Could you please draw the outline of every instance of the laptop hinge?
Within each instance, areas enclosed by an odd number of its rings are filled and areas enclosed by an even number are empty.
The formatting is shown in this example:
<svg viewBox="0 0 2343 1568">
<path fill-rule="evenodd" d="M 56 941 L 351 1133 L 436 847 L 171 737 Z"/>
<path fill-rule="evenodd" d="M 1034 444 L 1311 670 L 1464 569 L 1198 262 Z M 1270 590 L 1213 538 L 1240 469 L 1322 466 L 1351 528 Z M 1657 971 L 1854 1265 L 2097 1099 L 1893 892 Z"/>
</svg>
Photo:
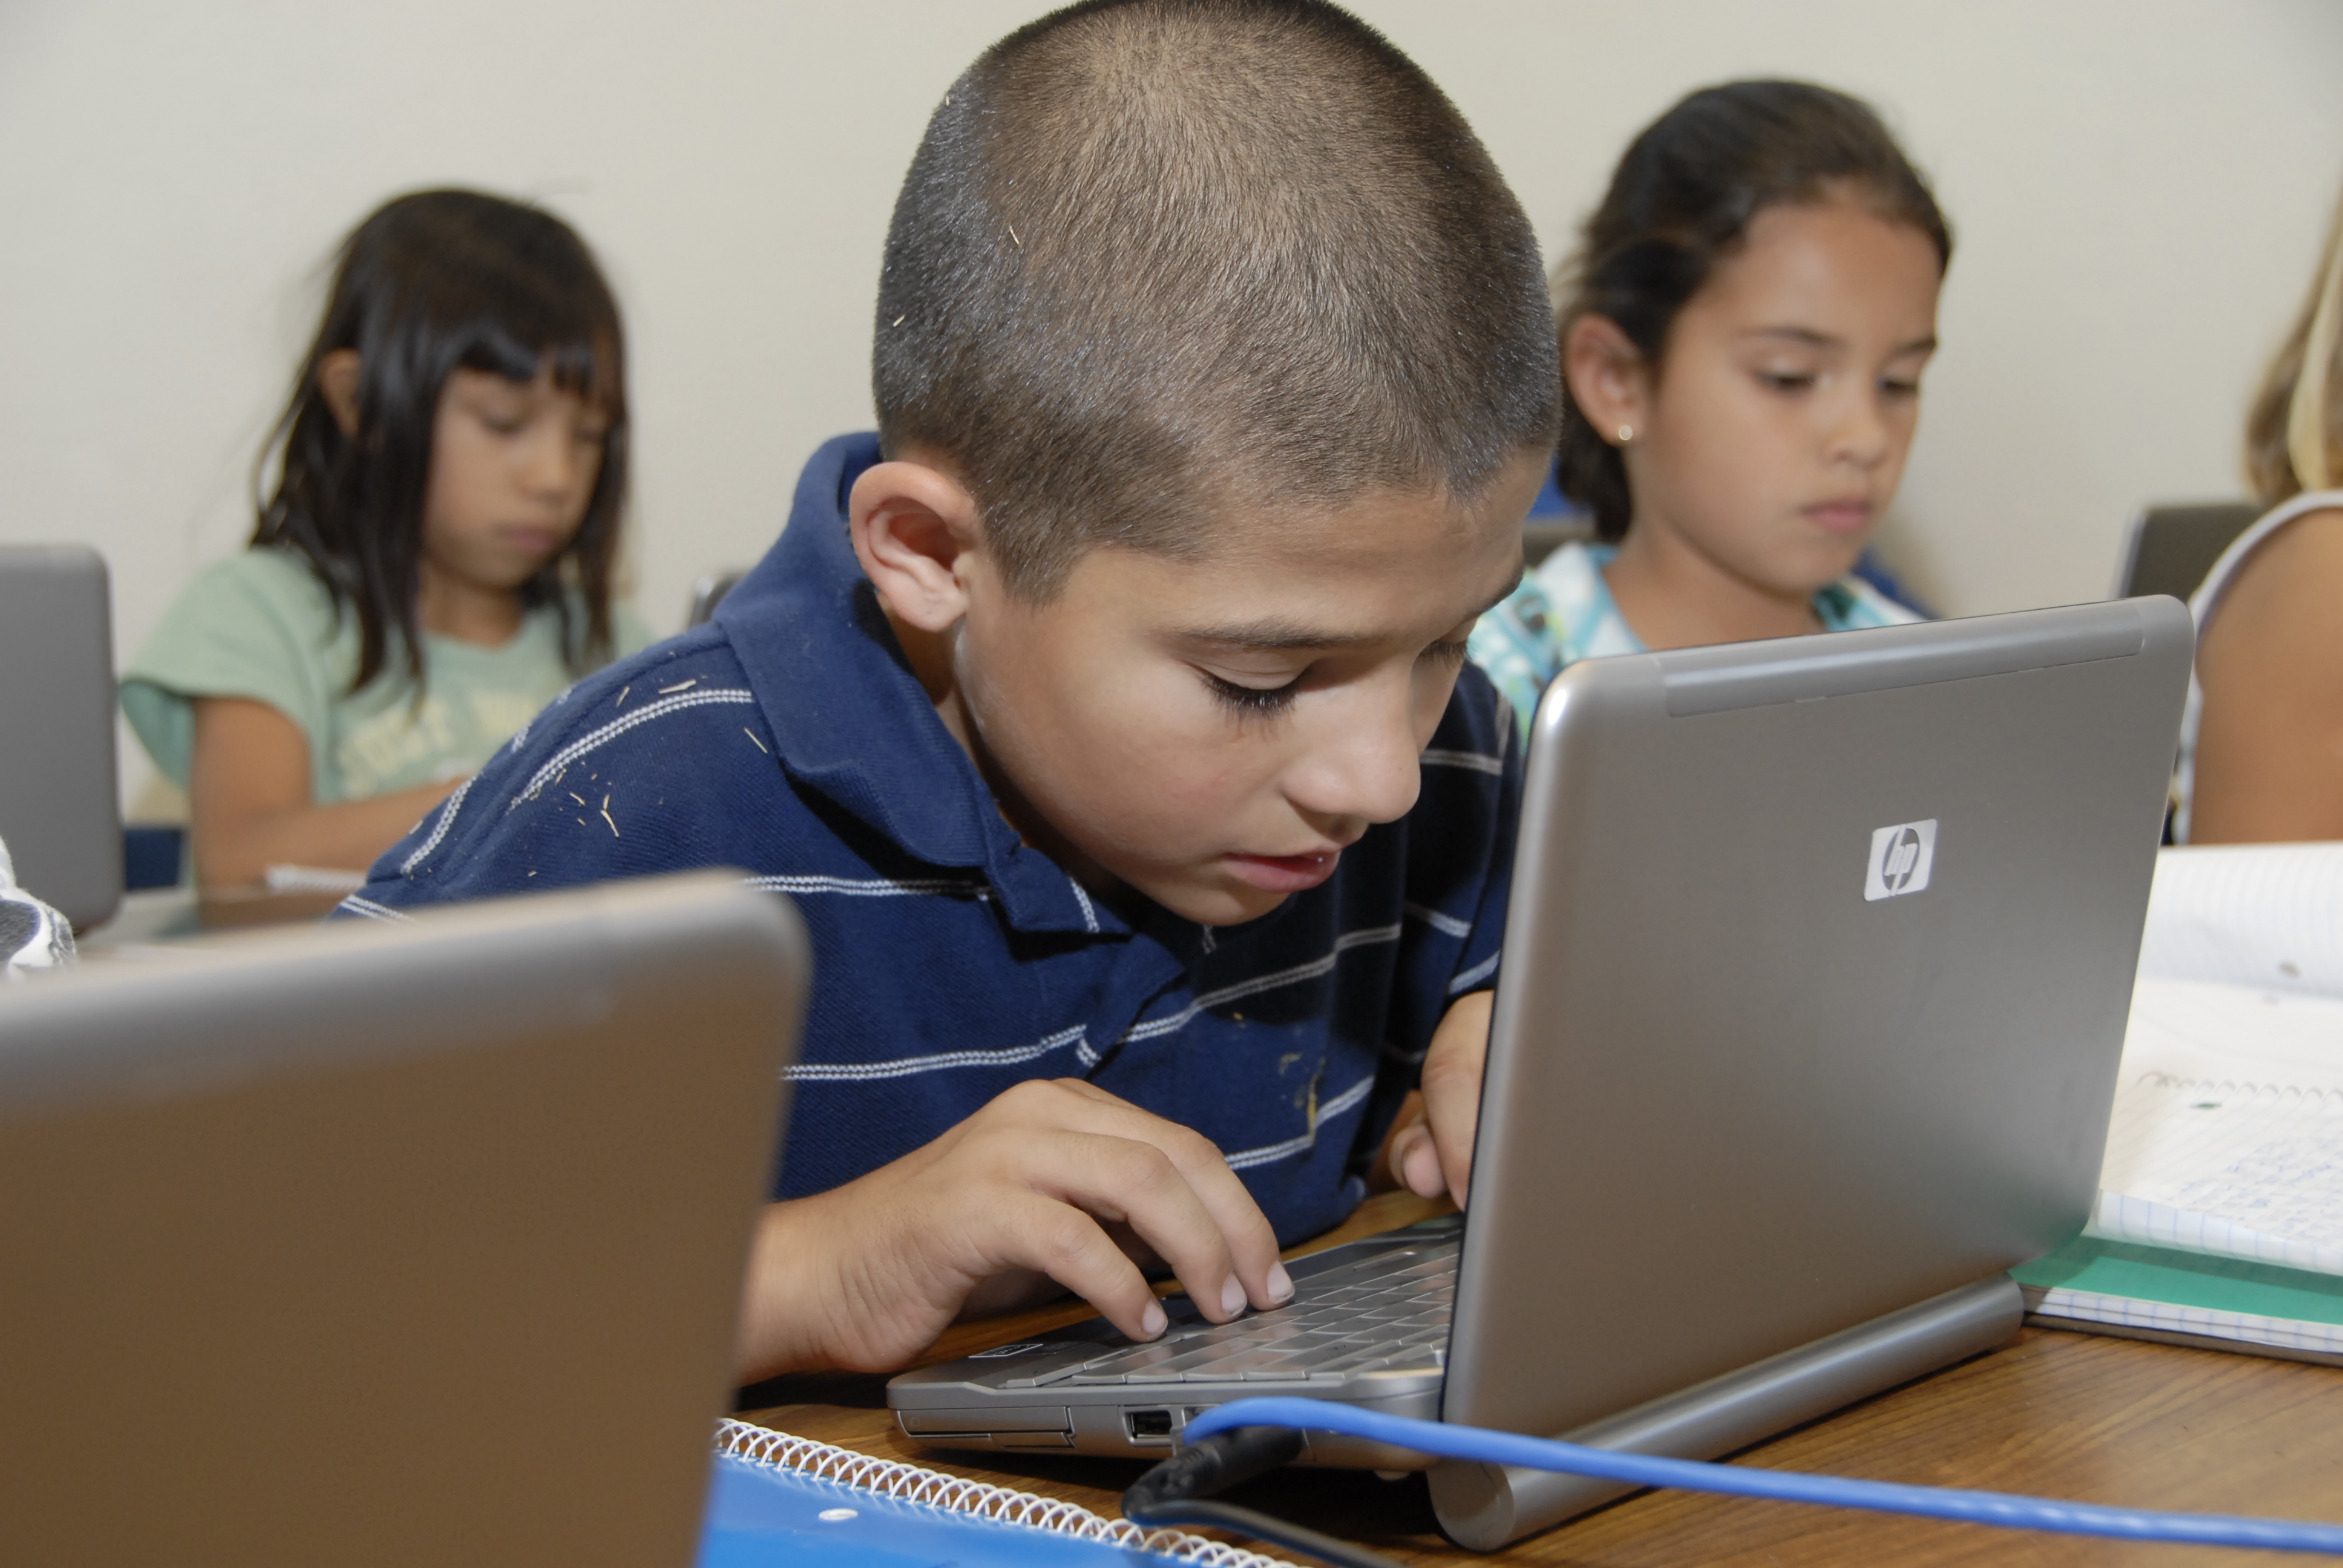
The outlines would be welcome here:
<svg viewBox="0 0 2343 1568">
<path fill-rule="evenodd" d="M 2021 1290 L 2007 1274 L 1995 1275 L 1560 1435 L 1571 1442 L 1637 1453 L 1704 1460 L 1732 1452 L 1789 1428 L 2005 1342 L 2017 1331 L 2025 1311 Z M 1461 1546 L 1489 1552 L 1635 1490 L 1620 1483 L 1522 1468 L 1446 1461 L 1429 1473 L 1433 1500 L 1441 1528 Z"/>
</svg>

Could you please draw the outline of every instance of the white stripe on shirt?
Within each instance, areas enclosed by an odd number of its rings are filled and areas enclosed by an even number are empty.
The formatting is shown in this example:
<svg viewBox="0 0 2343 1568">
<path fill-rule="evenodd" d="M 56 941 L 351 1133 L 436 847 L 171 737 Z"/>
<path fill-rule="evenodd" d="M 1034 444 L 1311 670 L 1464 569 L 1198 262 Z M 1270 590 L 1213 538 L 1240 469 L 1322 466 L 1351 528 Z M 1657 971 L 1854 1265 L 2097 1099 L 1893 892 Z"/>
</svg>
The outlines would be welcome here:
<svg viewBox="0 0 2343 1568">
<path fill-rule="evenodd" d="M 1403 906 L 1405 913 L 1423 921 L 1443 934 L 1458 939 L 1464 939 L 1471 935 L 1473 928 L 1470 922 L 1449 916 L 1425 906 L 1411 902 Z"/>
<path fill-rule="evenodd" d="M 418 848 L 401 864 L 400 874 L 410 877 L 416 869 L 440 844 L 456 818 L 477 774 L 466 778 L 445 802 L 431 832 Z"/>
<path fill-rule="evenodd" d="M 803 1063 L 786 1070 L 785 1078 L 794 1081 L 865 1081 L 912 1076 L 931 1071 L 973 1067 L 1011 1066 L 1032 1060 L 1061 1047 L 1082 1040 L 1086 1030 L 1076 1025 L 1030 1045 L 994 1050 L 966 1050 L 866 1063 Z"/>
<path fill-rule="evenodd" d="M 1502 959 L 1502 949 L 1480 963 L 1456 976 L 1448 986 L 1448 995 L 1456 996 L 1476 985 L 1495 971 Z"/>
<path fill-rule="evenodd" d="M 824 893 L 862 897 L 916 896 L 970 897 L 980 900 L 990 897 L 989 884 L 980 879 L 855 879 L 810 874 L 759 876 L 743 879 L 746 886 L 798 895 Z"/>
<path fill-rule="evenodd" d="M 1484 754 L 1448 749 L 1428 749 L 1421 754 L 1420 760 L 1424 765 L 1454 767 L 1480 771 L 1494 776 L 1503 776 L 1503 764 L 1501 757 Z"/>
<path fill-rule="evenodd" d="M 1371 1074 L 1340 1095 L 1318 1107 L 1310 1131 L 1292 1139 L 1226 1156 L 1224 1161 L 1233 1170 L 1246 1169 L 1305 1151 L 1314 1147 L 1316 1131 L 1328 1121 L 1353 1110 L 1364 1101 L 1373 1090 L 1377 1080 Z"/>
<path fill-rule="evenodd" d="M 337 908 L 377 920 L 406 922 L 411 920 L 412 917 L 401 910 L 387 907 L 353 893 L 345 899 Z"/>
<path fill-rule="evenodd" d="M 679 710 L 713 703 L 755 703 L 755 695 L 747 688 L 693 690 L 659 699 L 600 727 L 565 747 L 548 760 L 513 798 L 508 809 L 537 796 L 547 784 L 554 780 L 568 765 L 631 729 Z"/>
<path fill-rule="evenodd" d="M 1342 953 L 1357 946 L 1398 940 L 1402 928 L 1396 924 L 1342 933 L 1337 939 L 1331 952 L 1320 959 L 1199 994 L 1178 1012 L 1133 1024 L 1121 1039 L 1125 1042 L 1152 1039 L 1179 1030 L 1207 1008 L 1272 989 L 1317 978 L 1331 971 Z"/>
</svg>

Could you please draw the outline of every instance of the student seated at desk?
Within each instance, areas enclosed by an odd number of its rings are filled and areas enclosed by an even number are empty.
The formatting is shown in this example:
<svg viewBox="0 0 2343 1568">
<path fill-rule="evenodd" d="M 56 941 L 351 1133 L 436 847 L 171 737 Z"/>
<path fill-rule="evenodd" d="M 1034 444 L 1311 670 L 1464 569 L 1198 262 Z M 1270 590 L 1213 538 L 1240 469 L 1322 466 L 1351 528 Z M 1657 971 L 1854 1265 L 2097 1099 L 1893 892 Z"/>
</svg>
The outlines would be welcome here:
<svg viewBox="0 0 2343 1568">
<path fill-rule="evenodd" d="M 1425 1082 L 1436 1171 L 1463 1189 L 1519 802 L 1518 751 L 1497 696 L 1463 658 L 1469 628 L 1520 579 L 1521 525 L 1554 438 L 1559 377 L 1544 277 L 1526 216 L 1459 114 L 1412 63 L 1351 15 L 1312 0 L 1141 0 L 1061 11 L 995 45 L 942 95 L 895 206 L 875 314 L 878 435 L 836 438 L 811 459 L 780 540 L 703 627 L 579 684 L 381 860 L 347 911 L 388 919 L 417 906 L 698 866 L 734 866 L 795 898 L 811 930 L 816 973 L 788 1150 L 750 1271 L 739 1370 L 901 1366 L 963 1311 L 1015 1304 L 1054 1280 L 1142 1339 L 1166 1327 L 1138 1261 L 1163 1260 L 1212 1321 L 1291 1299 L 1278 1250 L 1349 1214 L 1403 1098 Z"/>
<path fill-rule="evenodd" d="M 2338 206 L 2308 296 L 2267 372 L 2247 419 L 2245 457 L 2248 487 L 2268 511 L 2224 553 L 2191 601 L 2200 640 L 2177 769 L 2174 834 L 2179 843 L 2343 839 L 2343 619 L 2336 612 L 2343 598 L 2343 206 Z"/>
<path fill-rule="evenodd" d="M 247 550 L 203 572 L 178 598 L 123 678 L 122 708 L 158 769 L 189 792 L 194 872 L 204 885 L 254 884 L 272 863 L 362 869 L 576 677 L 651 640 L 610 589 L 626 479 L 627 412 L 620 318 L 593 256 L 568 226 L 540 211 L 482 194 L 449 189 L 399 196 L 371 216 L 345 241 L 324 317 L 269 446 L 282 459 Z"/>
<path fill-rule="evenodd" d="M 1919 378 L 1936 346 L 1936 308 L 1951 236 L 1928 187 L 1867 105 L 1826 88 L 1794 82 L 1748 81 L 1693 93 L 1631 143 L 1562 278 L 1557 317 L 1566 381 L 1559 465 L 1561 487 L 1593 510 L 1598 543 L 1563 546 L 1474 629 L 1470 651 L 1511 701 L 1524 729 L 1547 683 L 1579 658 L 1907 622 L 1920 618 L 1852 572 L 1895 494 L 1917 423 Z"/>
</svg>

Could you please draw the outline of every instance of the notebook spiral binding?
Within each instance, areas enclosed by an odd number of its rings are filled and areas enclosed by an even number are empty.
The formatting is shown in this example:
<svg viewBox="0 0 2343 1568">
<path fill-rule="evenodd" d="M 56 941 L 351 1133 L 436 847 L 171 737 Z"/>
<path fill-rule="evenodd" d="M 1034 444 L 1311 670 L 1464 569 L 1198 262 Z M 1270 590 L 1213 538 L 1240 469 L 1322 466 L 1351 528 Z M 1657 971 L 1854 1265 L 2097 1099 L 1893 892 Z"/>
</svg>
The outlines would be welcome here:
<svg viewBox="0 0 2343 1568">
<path fill-rule="evenodd" d="M 1143 1550 L 1201 1568 L 1296 1568 L 1290 1563 L 1173 1529 L 1143 1527 L 1125 1520 L 1107 1520 L 1076 1504 L 870 1456 L 840 1447 L 728 1419 L 719 1422 L 716 1445 L 719 1454 L 835 1482 L 894 1499 L 914 1502 L 989 1519 L 1065 1533 L 1116 1548 Z"/>
<path fill-rule="evenodd" d="M 2267 1101 L 2276 1101 L 2326 1110 L 2343 1110 L 2343 1091 L 2275 1083 L 2182 1077 L 2157 1070 L 2143 1073 L 2137 1081 L 2140 1088 L 2169 1090 L 2181 1092 L 2215 1093 Z"/>
</svg>

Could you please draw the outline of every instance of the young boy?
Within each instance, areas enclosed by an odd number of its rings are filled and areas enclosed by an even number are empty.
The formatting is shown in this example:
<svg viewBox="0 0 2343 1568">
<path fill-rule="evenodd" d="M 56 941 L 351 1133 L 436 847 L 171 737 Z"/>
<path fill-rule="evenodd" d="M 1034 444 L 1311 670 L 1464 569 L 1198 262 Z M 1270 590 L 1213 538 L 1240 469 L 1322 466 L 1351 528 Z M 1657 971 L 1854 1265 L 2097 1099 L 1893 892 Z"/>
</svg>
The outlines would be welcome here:
<svg viewBox="0 0 2343 1568">
<path fill-rule="evenodd" d="M 687 868 L 733 865 L 796 899 L 812 932 L 817 972 L 786 1160 L 752 1261 L 740 1355 L 744 1377 L 808 1365 L 900 1366 L 960 1312 L 1007 1306 L 1052 1279 L 1141 1339 L 1165 1325 L 1139 1264 L 1163 1261 L 1212 1318 L 1291 1297 L 1276 1250 L 1345 1216 L 1406 1093 L 1423 1077 L 1428 1117 L 1394 1141 L 1394 1164 L 1418 1191 L 1463 1191 L 1520 784 L 1509 717 L 1463 651 L 1475 618 L 1520 580 L 1519 529 L 1555 435 L 1558 377 L 1547 298 L 1530 227 L 1463 120 L 1412 64 L 1354 18 L 1313 0 L 1131 0 L 1062 10 L 989 49 L 938 107 L 895 208 L 880 294 L 874 359 L 880 435 L 834 439 L 809 465 L 782 538 L 705 627 L 578 685 L 385 858 L 347 909 L 356 914 Z"/>
</svg>

